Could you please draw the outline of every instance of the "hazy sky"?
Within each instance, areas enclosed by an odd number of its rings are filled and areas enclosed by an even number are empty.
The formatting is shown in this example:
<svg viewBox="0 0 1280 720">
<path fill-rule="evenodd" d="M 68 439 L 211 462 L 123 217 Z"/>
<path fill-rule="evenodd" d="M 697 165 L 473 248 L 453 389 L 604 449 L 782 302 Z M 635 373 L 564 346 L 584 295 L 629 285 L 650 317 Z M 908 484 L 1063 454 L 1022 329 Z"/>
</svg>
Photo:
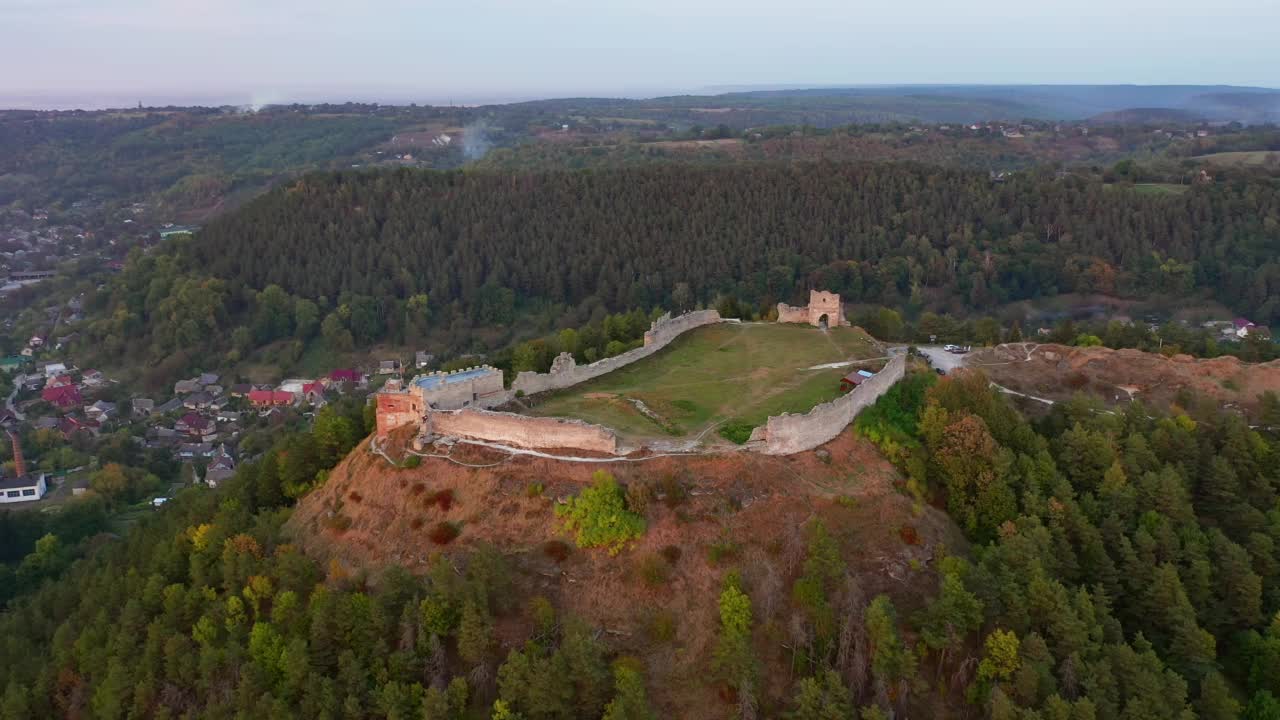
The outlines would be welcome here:
<svg viewBox="0 0 1280 720">
<path fill-rule="evenodd" d="M 422 0 L 0 0 L 0 99 L 47 98 L 51 104 L 92 104 L 104 98 L 175 99 L 214 98 L 238 102 L 357 97 L 392 101 L 459 102 L 577 94 L 638 95 L 705 90 L 709 86 L 771 84 L 994 83 L 1111 83 L 1280 85 L 1280 0 L 1037 0 L 787 1 L 725 0 Z"/>
</svg>

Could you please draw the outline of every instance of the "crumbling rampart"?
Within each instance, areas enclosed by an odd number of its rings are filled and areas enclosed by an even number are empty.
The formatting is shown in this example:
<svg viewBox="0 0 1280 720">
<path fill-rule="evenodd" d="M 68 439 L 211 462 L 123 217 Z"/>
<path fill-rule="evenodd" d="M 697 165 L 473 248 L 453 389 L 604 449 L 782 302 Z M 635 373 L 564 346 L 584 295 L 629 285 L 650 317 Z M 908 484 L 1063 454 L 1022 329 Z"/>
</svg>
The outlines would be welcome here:
<svg viewBox="0 0 1280 720">
<path fill-rule="evenodd" d="M 905 355 L 899 354 L 892 358 L 882 370 L 853 390 L 837 399 L 818 405 L 804 415 L 787 413 L 769 417 L 763 429 L 763 438 L 757 430 L 752 439 L 765 441 L 761 451 L 767 454 L 784 455 L 813 449 L 833 439 L 850 424 L 862 409 L 872 404 L 902 378 L 905 370 Z"/>
<path fill-rule="evenodd" d="M 608 428 L 574 419 L 526 416 L 510 413 L 466 408 L 453 411 L 435 411 L 430 414 L 432 432 L 438 435 L 488 441 L 525 448 L 565 448 L 617 454 L 618 446 L 616 434 Z"/>
<path fill-rule="evenodd" d="M 603 359 L 588 365 L 578 366 L 570 355 L 563 353 L 554 362 L 550 373 L 521 372 L 512 384 L 511 390 L 528 395 L 566 388 L 608 373 L 654 354 L 684 332 L 701 326 L 720 322 L 721 318 L 716 310 L 710 309 L 691 312 L 674 318 L 664 315 L 654 322 L 644 337 L 645 345 L 612 357 Z"/>
</svg>

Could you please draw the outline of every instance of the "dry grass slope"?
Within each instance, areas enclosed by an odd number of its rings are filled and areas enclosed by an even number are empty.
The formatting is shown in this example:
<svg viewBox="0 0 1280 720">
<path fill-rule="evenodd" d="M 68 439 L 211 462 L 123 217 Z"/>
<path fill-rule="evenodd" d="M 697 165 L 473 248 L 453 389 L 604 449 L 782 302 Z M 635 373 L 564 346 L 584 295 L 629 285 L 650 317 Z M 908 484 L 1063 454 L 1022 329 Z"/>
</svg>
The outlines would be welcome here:
<svg viewBox="0 0 1280 720">
<path fill-rule="evenodd" d="M 423 573 L 437 554 L 462 555 L 480 543 L 492 543 L 517 567 L 516 592 L 520 597 L 546 596 L 557 608 L 607 630 L 603 636 L 616 652 L 637 656 L 645 662 L 649 685 L 662 717 L 724 717 L 730 710 L 707 679 L 717 619 L 716 604 L 725 572 L 740 570 L 751 592 L 757 618 L 756 649 L 770 684 L 762 689 L 772 709 L 781 710 L 790 657 L 767 628 L 783 629 L 791 611 L 790 588 L 805 557 L 804 524 L 820 517 L 840 542 L 845 558 L 867 597 L 888 592 L 903 613 L 921 605 L 920 587 L 934 583 L 930 562 L 938 547 L 963 548 L 963 538 L 941 511 L 917 507 L 895 487 L 902 479 L 872 446 L 847 432 L 818 452 L 780 458 L 746 453 L 608 465 L 648 523 L 645 535 L 614 558 L 603 550 L 579 550 L 554 515 L 554 502 L 583 488 L 600 466 L 518 457 L 505 462 L 492 451 L 459 445 L 456 459 L 497 466 L 477 470 L 430 458 L 414 469 L 396 469 L 361 446 L 331 473 L 328 483 L 301 501 L 289 525 L 306 552 L 354 572 L 395 563 Z M 534 622 L 526 611 L 498 620 L 501 653 L 523 642 Z M 436 544 L 429 534 L 443 522 L 460 530 L 448 545 Z M 354 490 L 364 498 L 358 504 L 347 499 Z M 437 502 L 442 493 L 450 493 L 447 508 Z"/>
</svg>

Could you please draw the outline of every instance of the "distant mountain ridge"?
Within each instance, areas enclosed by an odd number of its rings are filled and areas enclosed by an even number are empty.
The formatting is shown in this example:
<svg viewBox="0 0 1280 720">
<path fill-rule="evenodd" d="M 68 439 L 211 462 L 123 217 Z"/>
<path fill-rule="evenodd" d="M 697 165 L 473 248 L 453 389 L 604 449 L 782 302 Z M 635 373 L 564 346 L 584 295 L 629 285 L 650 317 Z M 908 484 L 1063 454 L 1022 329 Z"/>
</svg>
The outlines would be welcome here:
<svg viewBox="0 0 1280 720">
<path fill-rule="evenodd" d="M 1186 112 L 1199 119 L 1237 121 L 1253 123 L 1280 120 L 1280 89 L 1222 85 L 905 85 L 897 86 L 745 91 L 714 96 L 726 100 L 733 98 L 756 99 L 804 98 L 811 103 L 816 97 L 872 99 L 889 106 L 894 99 L 965 100 L 975 104 L 986 104 L 993 112 L 1011 112 L 1015 114 L 982 119 L 1002 119 L 1081 120 L 1106 113 L 1155 108 Z M 964 117 L 922 118 L 940 121 L 969 120 Z"/>
<path fill-rule="evenodd" d="M 1114 112 L 1161 110 L 1194 121 L 1235 121 L 1252 124 L 1280 121 L 1280 89 L 1221 85 L 902 85 L 894 86 L 825 87 L 749 90 L 703 95 L 675 95 L 643 99 L 595 98 L 590 97 L 549 99 L 489 108 L 521 108 L 536 112 L 575 110 L 657 121 L 708 125 L 721 124 L 737 129 L 767 125 L 804 124 L 824 128 L 853 123 L 919 122 L 938 123 L 1014 122 L 1022 120 L 1079 121 Z"/>
</svg>

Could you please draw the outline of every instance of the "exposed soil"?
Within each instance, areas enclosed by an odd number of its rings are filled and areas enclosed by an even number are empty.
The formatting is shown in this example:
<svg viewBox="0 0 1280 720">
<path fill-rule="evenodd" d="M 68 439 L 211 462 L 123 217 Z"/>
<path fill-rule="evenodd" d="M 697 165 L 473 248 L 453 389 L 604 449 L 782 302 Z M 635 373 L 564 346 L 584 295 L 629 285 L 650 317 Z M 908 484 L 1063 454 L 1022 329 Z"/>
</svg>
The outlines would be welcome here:
<svg viewBox="0 0 1280 720">
<path fill-rule="evenodd" d="M 456 558 L 483 542 L 501 548 L 517 569 L 516 594 L 522 598 L 544 595 L 562 612 L 574 614 L 605 630 L 602 636 L 616 652 L 634 655 L 645 661 L 651 694 L 663 717 L 727 717 L 731 712 L 708 677 L 718 618 L 717 601 L 726 571 L 740 570 L 755 604 L 757 653 L 765 665 L 762 716 L 775 716 L 785 702 L 790 679 L 784 627 L 792 610 L 790 587 L 801 570 L 805 549 L 804 524 L 820 517 L 838 540 L 867 598 L 887 592 L 903 614 L 921 605 L 933 584 L 932 559 L 939 548 L 963 549 L 962 535 L 939 510 L 917 506 L 895 488 L 901 477 L 873 446 L 847 432 L 819 450 L 782 458 L 746 452 L 596 465 L 505 455 L 487 448 L 457 445 L 451 457 L 482 468 L 463 467 L 445 459 L 425 458 L 417 469 L 397 469 L 362 445 L 331 473 L 328 483 L 301 501 L 289 524 L 297 540 L 311 555 L 354 571 L 397 563 L 423 573 L 439 554 Z M 554 514 L 555 500 L 577 493 L 603 467 L 625 485 L 651 482 L 657 491 L 644 512 L 649 526 L 643 537 L 613 558 L 603 549 L 577 550 Z M 522 643 L 533 623 L 525 610 L 499 623 L 502 653 Z M 668 579 L 655 584 L 639 571 L 641 562 L 654 562 L 655 555 L 671 566 Z M 432 541 L 430 531 L 444 522 L 453 523 L 461 532 L 445 546 Z M 674 632 L 665 637 L 653 629 L 661 621 L 674 621 Z M 453 492 L 447 510 L 432 500 L 448 489 Z M 403 432 L 391 439 L 390 453 L 408 438 Z"/>
<path fill-rule="evenodd" d="M 1128 402 L 1130 398 L 1163 407 L 1172 404 L 1182 390 L 1214 399 L 1224 405 L 1235 405 L 1249 412 L 1256 408 L 1259 395 L 1268 390 L 1280 392 L 1280 361 L 1258 364 L 1245 363 L 1233 357 L 1198 359 L 1182 354 L 1171 357 L 1129 349 L 1085 348 L 1051 344 L 1015 343 L 975 352 L 967 358 L 966 366 L 983 370 L 994 382 L 1012 390 L 1054 400 L 1066 400 L 1079 390 L 1094 393 L 1113 403 Z"/>
</svg>

